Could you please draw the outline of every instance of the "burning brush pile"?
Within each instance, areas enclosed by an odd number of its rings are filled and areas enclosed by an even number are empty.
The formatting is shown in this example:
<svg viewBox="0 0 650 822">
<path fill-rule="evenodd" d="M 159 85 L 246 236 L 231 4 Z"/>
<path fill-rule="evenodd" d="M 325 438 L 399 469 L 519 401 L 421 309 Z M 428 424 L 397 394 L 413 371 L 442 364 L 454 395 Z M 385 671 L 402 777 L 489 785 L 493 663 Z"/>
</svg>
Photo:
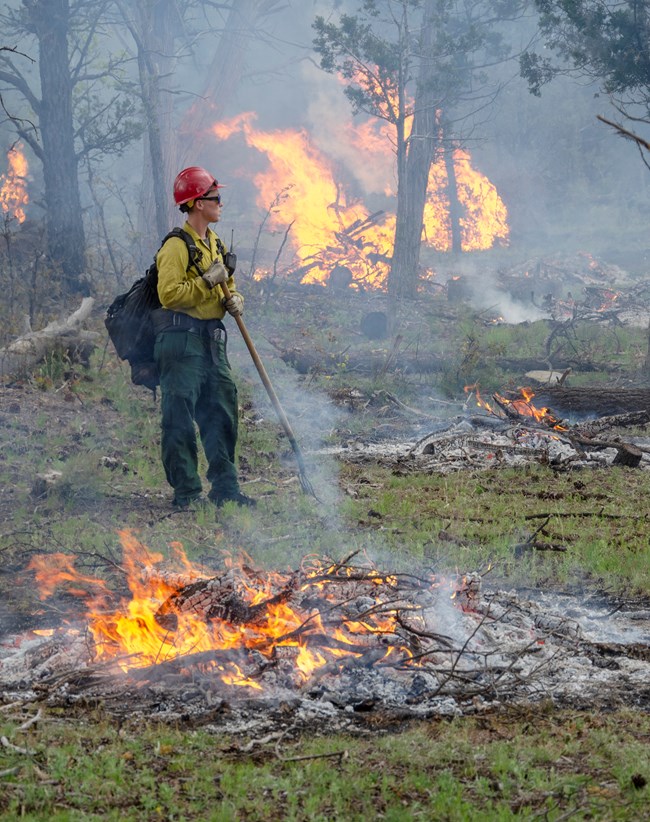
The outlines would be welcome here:
<svg viewBox="0 0 650 822">
<path fill-rule="evenodd" d="M 45 604 L 57 593 L 57 612 L 65 596 L 83 600 L 83 615 L 0 639 L 0 678 L 5 700 L 43 701 L 50 705 L 99 704 L 117 715 L 155 715 L 159 718 L 217 722 L 228 731 L 267 727 L 271 721 L 322 722 L 329 727 L 346 727 L 370 710 L 394 717 L 459 714 L 495 704 L 551 698 L 574 705 L 594 700 L 609 703 L 650 700 L 648 634 L 650 614 L 619 615 L 606 623 L 608 634 L 603 635 L 602 609 L 544 603 L 523 600 L 513 593 L 484 593 L 480 574 L 441 579 L 430 573 L 382 573 L 351 555 L 339 563 L 307 557 L 298 570 L 277 574 L 254 569 L 245 557 L 211 574 L 190 564 L 178 544 L 173 565 L 147 550 L 130 532 L 123 532 L 123 573 L 130 593 L 112 591 L 103 580 L 76 571 L 71 557 L 59 554 L 35 556 L 30 565 Z"/>
<path fill-rule="evenodd" d="M 538 400 L 535 391 L 528 387 L 494 392 L 488 400 L 483 397 L 478 384 L 465 386 L 467 395 L 462 414 L 439 421 L 434 430 L 421 434 L 417 440 L 387 437 L 383 434 L 357 441 L 349 440 L 344 446 L 327 450 L 349 463 L 380 462 L 400 475 L 433 473 L 440 474 L 471 470 L 484 470 L 540 464 L 559 472 L 579 469 L 618 466 L 650 470 L 650 441 L 646 435 L 624 436 L 616 432 L 626 428 L 646 428 L 650 422 L 650 412 L 644 409 L 645 391 L 630 391 L 627 400 L 622 390 L 577 389 L 577 393 L 570 393 L 558 385 L 558 390 L 570 395 L 577 406 L 576 397 L 588 405 L 596 395 L 602 406 L 616 409 L 619 398 L 623 408 L 640 394 L 640 410 L 632 410 L 573 423 L 561 418 Z M 391 412 L 396 420 L 399 414 L 409 419 L 420 412 L 405 405 L 391 395 L 385 395 L 385 417 Z M 552 389 L 547 385 L 542 391 L 547 393 Z"/>
</svg>

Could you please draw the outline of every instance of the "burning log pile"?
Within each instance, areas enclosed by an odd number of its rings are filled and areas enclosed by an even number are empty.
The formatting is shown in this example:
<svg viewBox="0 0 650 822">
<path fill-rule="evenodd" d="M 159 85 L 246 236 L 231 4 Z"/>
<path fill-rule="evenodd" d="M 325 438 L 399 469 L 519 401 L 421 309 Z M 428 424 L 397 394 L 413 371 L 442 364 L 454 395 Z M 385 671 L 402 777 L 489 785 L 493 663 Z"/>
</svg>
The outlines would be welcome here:
<svg viewBox="0 0 650 822">
<path fill-rule="evenodd" d="M 340 563 L 307 558 L 298 570 L 281 574 L 257 571 L 243 560 L 214 575 L 198 574 L 183 557 L 181 570 L 167 568 L 128 533 L 123 533 L 124 554 L 132 597 L 124 600 L 93 578 L 75 572 L 71 561 L 53 560 L 65 572 L 59 580 L 53 579 L 51 558 L 41 557 L 33 565 L 38 581 L 48 580 L 47 596 L 61 583 L 84 595 L 87 611 L 85 618 L 44 630 L 37 629 L 0 639 L 0 679 L 5 700 L 63 705 L 100 703 L 115 715 L 144 715 L 216 723 L 230 731 L 268 730 L 270 723 L 347 727 L 372 711 L 395 717 L 469 713 L 499 704 L 552 698 L 565 705 L 647 703 L 650 660 L 646 634 L 650 613 L 628 614 L 619 606 L 615 620 L 601 621 L 603 609 L 576 603 L 569 618 L 566 600 L 554 603 L 526 601 L 512 592 L 484 592 L 480 574 L 444 579 L 430 573 L 382 573 L 353 553 Z"/>
<path fill-rule="evenodd" d="M 341 227 L 339 231 L 334 231 L 329 244 L 304 260 L 303 264 L 291 271 L 287 276 L 289 283 L 300 284 L 312 270 L 327 271 L 326 285 L 338 290 L 346 289 L 354 282 L 363 290 L 365 281 L 376 276 L 378 263 L 385 268 L 390 262 L 390 255 L 378 251 L 374 243 L 374 239 L 367 240 L 366 233 L 383 222 L 386 213 L 378 211 L 362 219 L 357 217 L 350 225 Z M 341 260 L 356 263 L 356 269 L 362 271 L 356 279 L 348 265 L 340 265 Z"/>
<path fill-rule="evenodd" d="M 531 260 L 499 273 L 499 282 L 501 288 L 523 303 L 531 302 L 558 322 L 584 320 L 625 324 L 645 325 L 650 315 L 650 284 L 649 280 L 633 281 L 628 273 L 618 266 L 604 262 L 587 253 L 572 254 Z"/>
<path fill-rule="evenodd" d="M 401 474 L 420 473 L 447 473 L 463 470 L 478 470 L 502 467 L 513 467 L 536 463 L 547 465 L 557 471 L 579 468 L 621 465 L 650 470 L 650 440 L 639 436 L 624 438 L 606 432 L 628 427 L 646 427 L 650 422 L 650 407 L 646 406 L 636 410 L 570 425 L 547 408 L 534 406 L 533 397 L 537 402 L 537 394 L 528 388 L 493 394 L 490 402 L 484 400 L 476 386 L 467 386 L 466 411 L 472 399 L 486 414 L 464 413 L 415 441 L 350 443 L 335 453 L 348 462 L 381 461 L 392 466 L 394 471 Z M 402 410 L 417 414 L 416 410 L 400 404 Z M 544 398 L 552 389 L 540 389 Z M 552 392 L 568 390 L 559 387 Z"/>
</svg>

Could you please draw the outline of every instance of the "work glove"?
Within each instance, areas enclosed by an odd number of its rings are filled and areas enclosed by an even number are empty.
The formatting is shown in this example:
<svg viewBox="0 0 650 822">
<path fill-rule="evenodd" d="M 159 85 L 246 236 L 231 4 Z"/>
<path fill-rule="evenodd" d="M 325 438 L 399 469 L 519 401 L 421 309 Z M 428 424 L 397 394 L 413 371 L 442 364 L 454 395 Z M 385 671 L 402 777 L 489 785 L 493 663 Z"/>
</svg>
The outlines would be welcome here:
<svg viewBox="0 0 650 822">
<path fill-rule="evenodd" d="M 217 285 L 226 283 L 229 275 L 227 270 L 223 263 L 215 261 L 211 265 L 201 276 L 211 290 L 213 288 Z"/>
<path fill-rule="evenodd" d="M 243 314 L 243 298 L 238 294 L 233 293 L 229 299 L 224 299 L 221 304 L 225 307 L 229 314 L 235 317 L 239 315 Z"/>
</svg>

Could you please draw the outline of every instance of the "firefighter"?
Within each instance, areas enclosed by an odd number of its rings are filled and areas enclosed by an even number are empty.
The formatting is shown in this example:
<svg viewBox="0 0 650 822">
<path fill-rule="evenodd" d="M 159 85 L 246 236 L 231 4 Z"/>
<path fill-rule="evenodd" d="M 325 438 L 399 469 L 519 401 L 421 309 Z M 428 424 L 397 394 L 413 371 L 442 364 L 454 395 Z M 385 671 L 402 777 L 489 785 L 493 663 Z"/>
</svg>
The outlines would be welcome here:
<svg viewBox="0 0 650 822">
<path fill-rule="evenodd" d="M 198 473 L 198 449 L 195 422 L 207 460 L 208 499 L 218 506 L 231 501 L 241 506 L 253 506 L 255 502 L 240 491 L 235 455 L 238 431 L 238 411 L 237 390 L 226 353 L 227 332 L 222 320 L 227 312 L 234 316 L 243 312 L 243 299 L 236 289 L 233 277 L 236 264 L 236 256 L 228 252 L 210 225 L 219 221 L 222 209 L 220 185 L 212 174 L 197 165 L 182 170 L 175 179 L 173 190 L 175 203 L 187 217 L 183 229 L 192 237 L 196 253 L 179 237 L 172 237 L 160 249 L 156 258 L 158 270 L 158 292 L 162 307 L 154 312 L 156 338 L 154 355 L 160 376 L 162 415 L 161 454 L 167 480 L 174 490 L 173 505 L 183 510 L 202 498 L 202 483 Z M 220 286 L 226 284 L 232 297 L 226 302 Z"/>
</svg>

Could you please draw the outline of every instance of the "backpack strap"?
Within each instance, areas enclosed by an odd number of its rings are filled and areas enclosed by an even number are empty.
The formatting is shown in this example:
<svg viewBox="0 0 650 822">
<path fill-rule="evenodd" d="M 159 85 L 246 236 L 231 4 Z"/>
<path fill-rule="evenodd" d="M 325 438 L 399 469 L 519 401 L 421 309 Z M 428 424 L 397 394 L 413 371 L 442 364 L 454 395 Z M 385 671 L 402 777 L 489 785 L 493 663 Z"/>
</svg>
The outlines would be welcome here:
<svg viewBox="0 0 650 822">
<path fill-rule="evenodd" d="M 179 227 L 175 227 L 162 239 L 161 248 L 167 240 L 173 237 L 181 238 L 187 246 L 189 258 L 188 264 L 186 272 L 194 265 L 200 273 L 199 262 L 202 258 L 202 251 L 198 248 L 191 235 L 183 229 Z M 226 253 L 225 246 L 221 240 L 217 235 L 216 240 L 217 251 L 223 259 Z"/>
<path fill-rule="evenodd" d="M 176 237 L 182 239 L 185 243 L 188 250 L 189 259 L 186 271 L 188 271 L 194 265 L 198 268 L 198 263 L 202 257 L 202 253 L 195 243 L 190 234 L 180 227 L 174 227 L 163 239 L 160 247 L 162 247 L 169 238 Z"/>
</svg>

